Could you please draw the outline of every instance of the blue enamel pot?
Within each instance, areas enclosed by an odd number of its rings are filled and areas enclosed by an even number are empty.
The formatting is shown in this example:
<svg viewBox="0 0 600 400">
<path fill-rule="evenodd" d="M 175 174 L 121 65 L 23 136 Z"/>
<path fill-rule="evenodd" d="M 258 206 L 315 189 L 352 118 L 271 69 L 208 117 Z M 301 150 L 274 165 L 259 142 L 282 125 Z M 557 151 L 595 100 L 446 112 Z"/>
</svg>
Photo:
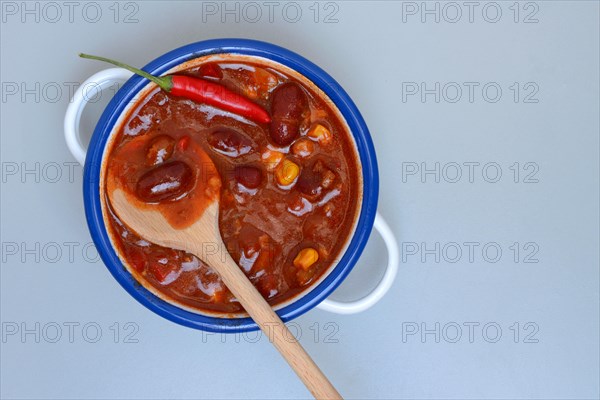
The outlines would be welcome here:
<svg viewBox="0 0 600 400">
<path fill-rule="evenodd" d="M 112 275 L 129 294 L 151 311 L 181 325 L 213 332 L 243 332 L 259 329 L 249 317 L 227 318 L 190 311 L 164 300 L 138 283 L 128 270 L 115 250 L 106 226 L 102 210 L 101 178 L 103 161 L 109 140 L 124 113 L 149 83 L 146 79 L 118 68 L 112 68 L 100 72 L 86 81 L 75 94 L 65 117 L 65 134 L 69 148 L 77 159 L 84 164 L 83 196 L 87 223 L 93 240 L 104 263 Z M 296 71 L 314 83 L 335 105 L 344 119 L 354 139 L 362 173 L 362 200 L 354 231 L 339 262 L 334 265 L 324 279 L 290 302 L 276 310 L 283 321 L 289 321 L 310 310 L 321 303 L 322 308 L 343 313 L 362 311 L 377 302 L 389 288 L 396 272 L 397 257 L 390 248 L 385 232 L 381 231 L 389 250 L 389 264 L 383 280 L 371 294 L 356 302 L 342 303 L 325 300 L 345 279 L 356 264 L 368 240 L 376 219 L 379 183 L 376 155 L 369 131 L 358 109 L 343 88 L 321 68 L 299 55 L 286 49 L 268 43 L 243 39 L 217 39 L 190 44 L 164 54 L 142 68 L 153 75 L 161 75 L 186 62 L 208 55 L 231 54 L 265 58 Z M 79 119 L 87 98 L 83 89 L 90 82 L 95 82 L 97 90 L 113 85 L 115 81 L 125 81 L 105 109 L 97 124 L 87 150 L 82 146 L 78 134 Z M 379 223 L 389 230 L 382 219 Z"/>
</svg>

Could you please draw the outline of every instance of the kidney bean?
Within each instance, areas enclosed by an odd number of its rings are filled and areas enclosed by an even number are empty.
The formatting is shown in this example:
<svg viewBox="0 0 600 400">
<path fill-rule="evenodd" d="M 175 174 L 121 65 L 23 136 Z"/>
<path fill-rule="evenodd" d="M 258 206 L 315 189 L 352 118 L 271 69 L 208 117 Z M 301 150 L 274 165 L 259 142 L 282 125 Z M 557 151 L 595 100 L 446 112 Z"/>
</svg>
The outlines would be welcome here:
<svg viewBox="0 0 600 400">
<path fill-rule="evenodd" d="M 286 146 L 299 136 L 299 128 L 302 121 L 302 116 L 308 106 L 308 101 L 306 95 L 301 87 L 295 83 L 286 83 L 274 89 L 271 107 L 272 121 L 270 127 L 270 135 L 272 140 L 277 144 L 281 146 Z"/>
<path fill-rule="evenodd" d="M 194 174 L 191 168 L 185 163 L 181 161 L 174 161 L 167 163 L 163 163 L 147 172 L 139 178 L 136 188 L 136 194 L 142 200 L 150 203 L 174 199 L 179 197 L 187 192 L 192 188 L 194 181 Z"/>
<path fill-rule="evenodd" d="M 322 190 L 321 184 L 322 180 L 322 177 L 320 173 L 317 173 L 309 169 L 304 169 L 301 174 L 297 181 L 296 186 L 300 192 L 310 196 L 314 196 L 320 194 Z"/>
<path fill-rule="evenodd" d="M 253 148 L 251 140 L 241 134 L 229 129 L 214 131 L 208 138 L 209 143 L 216 151 L 231 157 L 237 157 L 249 153 Z"/>
<path fill-rule="evenodd" d="M 167 135 L 159 135 L 150 140 L 148 147 L 146 155 L 146 160 L 148 165 L 156 165 L 164 162 L 170 158 L 173 153 L 175 145 L 175 140 L 171 137 Z"/>
<path fill-rule="evenodd" d="M 304 168 L 296 184 L 298 190 L 308 196 L 319 196 L 323 191 L 331 186 L 336 179 L 336 175 L 324 165 L 323 161 L 317 160 L 308 168 Z"/>
<path fill-rule="evenodd" d="M 260 169 L 252 166 L 237 166 L 234 171 L 235 179 L 241 184 L 246 187 L 250 189 L 254 189 L 259 187 L 262 182 L 262 173 Z"/>
</svg>

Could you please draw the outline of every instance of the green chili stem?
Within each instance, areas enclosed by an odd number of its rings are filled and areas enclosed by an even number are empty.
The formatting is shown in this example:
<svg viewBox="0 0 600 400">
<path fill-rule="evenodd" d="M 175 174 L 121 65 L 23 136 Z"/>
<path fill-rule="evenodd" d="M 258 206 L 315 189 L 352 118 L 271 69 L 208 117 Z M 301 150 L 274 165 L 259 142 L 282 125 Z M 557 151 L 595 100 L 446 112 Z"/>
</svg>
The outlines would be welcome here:
<svg viewBox="0 0 600 400">
<path fill-rule="evenodd" d="M 142 70 L 128 65 L 108 58 L 81 53 L 78 55 L 82 58 L 97 60 L 106 62 L 128 70 L 145 78 L 155 83 L 165 91 L 170 92 L 172 85 L 172 80 L 170 76 L 164 77 L 158 77 L 150 74 Z"/>
</svg>

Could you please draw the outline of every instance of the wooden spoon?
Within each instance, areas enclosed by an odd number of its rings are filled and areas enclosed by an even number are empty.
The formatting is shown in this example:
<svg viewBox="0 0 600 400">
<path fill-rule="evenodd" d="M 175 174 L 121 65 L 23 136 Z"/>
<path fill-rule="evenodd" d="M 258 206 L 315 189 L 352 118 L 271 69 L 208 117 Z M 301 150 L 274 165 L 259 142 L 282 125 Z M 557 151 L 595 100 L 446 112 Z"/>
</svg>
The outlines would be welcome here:
<svg viewBox="0 0 600 400">
<path fill-rule="evenodd" d="M 220 234 L 218 221 L 219 211 L 219 196 L 203 199 L 209 204 L 198 204 L 199 209 L 204 210 L 198 219 L 190 225 L 182 229 L 174 228 L 160 211 L 144 206 L 134 195 L 127 193 L 112 182 L 110 172 L 108 176 L 107 190 L 112 207 L 121 220 L 146 240 L 165 247 L 183 250 L 195 255 L 213 268 L 220 276 L 225 284 L 286 360 L 315 398 L 320 399 L 343 399 L 323 373 L 231 257 L 226 249 Z M 202 190 L 207 184 L 198 179 L 194 190 Z M 167 201 L 160 205 L 163 211 L 167 207 L 171 207 Z"/>
</svg>

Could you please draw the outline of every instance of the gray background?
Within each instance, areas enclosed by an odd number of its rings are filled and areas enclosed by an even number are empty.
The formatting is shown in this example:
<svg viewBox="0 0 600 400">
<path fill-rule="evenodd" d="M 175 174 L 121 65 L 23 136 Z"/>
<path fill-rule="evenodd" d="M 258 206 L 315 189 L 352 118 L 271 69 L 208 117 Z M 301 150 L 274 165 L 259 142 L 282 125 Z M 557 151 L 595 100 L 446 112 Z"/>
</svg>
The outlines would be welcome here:
<svg viewBox="0 0 600 400">
<path fill-rule="evenodd" d="M 461 17 L 446 3 L 427 2 L 428 9 L 439 8 L 440 16 L 422 14 L 422 2 L 320 2 L 316 23 L 313 2 L 296 2 L 303 14 L 296 23 L 295 5 L 276 1 L 271 23 L 266 5 L 259 1 L 262 15 L 256 23 L 255 9 L 229 3 L 239 13 L 222 15 L 221 2 L 163 1 L 117 3 L 111 2 L 77 2 L 71 17 L 61 1 L 61 14 L 41 3 L 27 3 L 34 14 L 26 14 L 20 1 L 2 3 L 1 48 L 2 265 L 1 270 L 1 319 L 2 323 L 0 396 L 6 398 L 306 398 L 308 393 L 264 337 L 208 335 L 170 323 L 145 309 L 124 292 L 96 257 L 83 215 L 80 171 L 64 144 L 62 124 L 72 82 L 79 82 L 106 66 L 75 57 L 82 50 L 142 65 L 171 49 L 190 42 L 216 37 L 244 37 L 271 41 L 304 55 L 328 71 L 353 97 L 371 129 L 381 172 L 380 212 L 387 218 L 403 249 L 399 276 L 389 294 L 378 305 L 359 315 L 339 316 L 315 310 L 297 319 L 294 329 L 302 333 L 301 342 L 347 398 L 599 398 L 599 209 L 598 175 L 599 149 L 599 3 L 557 1 L 477 3 L 470 21 L 469 9 L 460 2 Z M 357 298 L 376 282 L 386 261 L 381 240 L 374 234 L 360 264 L 333 297 Z M 109 96 L 108 92 L 86 112 L 82 128 L 89 133 Z M 439 98 L 409 94 L 412 88 L 434 88 L 439 81 Z M 439 173 L 420 175 L 423 169 L 435 170 L 438 162 Z M 471 100 L 466 85 L 475 87 Z M 458 100 L 456 86 L 463 88 Z"/>
</svg>

